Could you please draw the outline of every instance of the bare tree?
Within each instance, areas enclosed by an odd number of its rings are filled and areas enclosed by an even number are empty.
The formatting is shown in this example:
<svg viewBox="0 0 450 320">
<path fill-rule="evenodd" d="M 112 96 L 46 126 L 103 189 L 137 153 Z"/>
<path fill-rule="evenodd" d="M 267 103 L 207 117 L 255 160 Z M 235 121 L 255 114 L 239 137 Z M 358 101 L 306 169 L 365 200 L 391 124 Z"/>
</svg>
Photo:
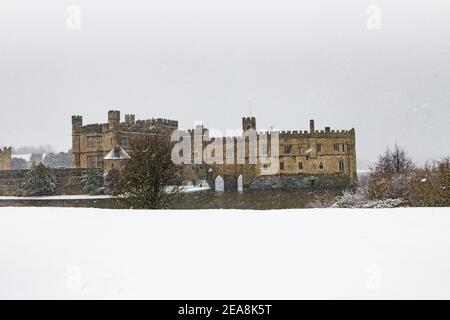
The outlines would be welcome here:
<svg viewBox="0 0 450 320">
<path fill-rule="evenodd" d="M 409 191 L 409 180 L 413 171 L 415 166 L 405 150 L 397 145 L 396 144 L 392 150 L 388 148 L 384 154 L 380 156 L 378 161 L 372 169 L 367 179 L 365 190 L 366 196 L 371 199 L 377 199 L 398 198 L 407 199 Z"/>
<path fill-rule="evenodd" d="M 450 158 L 447 157 L 439 161 L 428 162 L 423 168 L 419 168 L 414 171 L 410 184 L 410 204 L 414 206 L 420 206 L 441 207 L 450 206 Z"/>
<path fill-rule="evenodd" d="M 172 144 L 167 136 L 151 135 L 142 135 L 135 138 L 130 141 L 130 158 L 125 164 L 121 171 L 121 175 L 120 188 L 114 192 L 115 198 L 120 207 L 140 209 L 150 209 L 167 208 L 174 200 L 180 196 L 180 186 L 182 182 L 182 178 L 181 169 L 173 163 L 171 158 Z"/>
</svg>

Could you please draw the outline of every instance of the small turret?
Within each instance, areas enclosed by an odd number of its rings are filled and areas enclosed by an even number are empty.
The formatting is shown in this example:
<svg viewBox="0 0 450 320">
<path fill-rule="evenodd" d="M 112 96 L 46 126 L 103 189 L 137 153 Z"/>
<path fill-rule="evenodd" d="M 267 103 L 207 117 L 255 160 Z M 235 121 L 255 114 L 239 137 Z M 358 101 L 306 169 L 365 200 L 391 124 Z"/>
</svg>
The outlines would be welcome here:
<svg viewBox="0 0 450 320">
<path fill-rule="evenodd" d="M 126 114 L 125 117 L 125 123 L 128 125 L 134 125 L 135 123 L 135 115 L 133 114 Z"/>
<path fill-rule="evenodd" d="M 243 132 L 245 132 L 250 129 L 252 129 L 256 130 L 256 118 L 254 117 L 243 117 L 242 120 L 242 126 Z"/>
<path fill-rule="evenodd" d="M 108 123 L 110 127 L 110 129 L 119 127 L 120 121 L 120 111 L 109 111 L 108 114 Z"/>
<path fill-rule="evenodd" d="M 72 129 L 75 130 L 81 128 L 83 124 L 83 120 L 82 116 L 77 115 L 73 115 L 72 118 Z"/>
<path fill-rule="evenodd" d="M 310 122 L 310 132 L 312 135 L 315 131 L 315 124 L 313 119 L 311 119 Z"/>
</svg>

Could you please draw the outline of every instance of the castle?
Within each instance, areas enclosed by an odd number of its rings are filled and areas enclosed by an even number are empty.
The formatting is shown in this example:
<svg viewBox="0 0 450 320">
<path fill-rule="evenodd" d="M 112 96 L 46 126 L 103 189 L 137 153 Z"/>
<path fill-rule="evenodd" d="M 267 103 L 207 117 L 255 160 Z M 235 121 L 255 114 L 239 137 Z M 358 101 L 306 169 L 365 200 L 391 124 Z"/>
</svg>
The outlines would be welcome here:
<svg viewBox="0 0 450 320">
<path fill-rule="evenodd" d="M 144 134 L 152 134 L 165 135 L 169 137 L 172 131 L 178 129 L 178 122 L 173 120 L 161 119 L 140 120 L 136 121 L 135 115 L 129 114 L 125 115 L 125 122 L 120 122 L 120 111 L 108 111 L 108 122 L 103 124 L 97 124 L 83 125 L 83 118 L 80 116 L 72 116 L 72 138 L 73 168 L 99 168 L 107 170 L 114 164 L 114 160 L 120 161 L 128 159 L 129 143 L 133 136 Z"/>
<path fill-rule="evenodd" d="M 277 161 L 277 165 L 274 171 L 267 172 L 266 168 L 269 164 L 261 160 L 260 152 L 256 152 L 256 161 L 253 165 L 248 163 L 252 155 L 249 146 L 245 146 L 245 164 L 226 164 L 213 164 L 213 178 L 219 177 L 224 180 L 224 184 L 230 189 L 240 189 L 244 188 L 255 189 L 270 189 L 274 188 L 289 189 L 324 188 L 343 188 L 354 185 L 357 181 L 355 142 L 355 130 L 333 130 L 329 127 L 325 127 L 324 130 L 316 130 L 314 120 L 310 120 L 310 131 L 277 131 L 278 137 L 278 151 L 271 150 L 270 142 L 275 132 L 257 132 L 255 117 L 246 117 L 242 119 L 242 132 L 250 130 L 256 132 L 257 148 L 263 148 L 268 155 L 272 152 Z M 234 138 L 236 144 L 242 139 L 249 139 L 245 136 Z"/>
<path fill-rule="evenodd" d="M 11 147 L 7 148 L 6 147 L 2 149 L 0 147 L 0 171 L 12 170 L 11 169 L 11 165 L 12 149 Z"/>
<path fill-rule="evenodd" d="M 277 132 L 278 141 L 277 150 L 270 150 L 270 143 L 273 133 L 256 132 L 256 117 L 246 117 L 241 119 L 243 135 L 239 137 L 209 138 L 206 129 L 200 126 L 193 130 L 188 130 L 188 134 L 192 136 L 199 133 L 205 135 L 208 142 L 202 141 L 199 151 L 193 146 L 190 151 L 191 160 L 198 158 L 198 154 L 207 154 L 207 148 L 221 140 L 220 148 L 222 160 L 209 164 L 193 161 L 183 162 L 184 168 L 192 168 L 198 179 L 206 179 L 213 187 L 228 190 L 286 188 L 343 188 L 353 185 L 357 180 L 355 142 L 355 130 L 333 130 L 329 127 L 316 131 L 314 120 L 310 120 L 310 131 L 283 131 Z M 108 111 L 108 123 L 84 125 L 81 116 L 72 116 L 73 168 L 100 168 L 106 171 L 116 164 L 129 160 L 129 141 L 136 135 L 144 134 L 163 135 L 169 139 L 172 133 L 178 129 L 178 121 L 164 119 L 136 120 L 134 115 L 125 115 L 125 121 L 121 123 L 119 111 Z M 276 170 L 267 175 L 267 165 L 256 151 L 254 162 L 250 161 L 253 155 L 251 149 L 246 143 L 249 137 L 244 133 L 254 131 L 257 143 L 255 149 L 263 148 L 267 154 L 275 155 L 277 162 Z M 241 142 L 244 142 L 243 161 L 237 159 L 238 150 Z M 227 151 L 231 141 L 232 159 L 228 159 Z M 268 140 L 266 145 L 259 142 Z"/>
</svg>

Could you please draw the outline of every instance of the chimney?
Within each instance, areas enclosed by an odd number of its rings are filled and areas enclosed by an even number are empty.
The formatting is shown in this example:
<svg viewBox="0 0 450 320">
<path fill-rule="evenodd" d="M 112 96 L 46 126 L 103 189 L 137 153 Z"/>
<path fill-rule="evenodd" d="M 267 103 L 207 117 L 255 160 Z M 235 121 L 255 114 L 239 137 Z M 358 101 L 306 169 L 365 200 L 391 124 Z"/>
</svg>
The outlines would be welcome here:
<svg viewBox="0 0 450 320">
<path fill-rule="evenodd" d="M 314 122 L 314 120 L 310 120 L 310 132 L 312 135 L 315 131 Z"/>
</svg>

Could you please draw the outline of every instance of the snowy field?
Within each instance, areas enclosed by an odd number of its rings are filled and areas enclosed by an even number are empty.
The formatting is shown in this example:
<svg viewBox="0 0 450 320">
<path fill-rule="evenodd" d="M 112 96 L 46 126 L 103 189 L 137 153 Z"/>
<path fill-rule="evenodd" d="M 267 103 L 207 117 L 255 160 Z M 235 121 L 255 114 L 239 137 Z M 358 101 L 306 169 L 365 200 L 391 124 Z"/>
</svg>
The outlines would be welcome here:
<svg viewBox="0 0 450 320">
<path fill-rule="evenodd" d="M 0 208 L 0 298 L 53 298 L 72 299 L 81 298 L 96 299 L 100 298 L 201 299 L 291 299 L 314 298 L 450 298 L 450 208 L 434 209 L 401 208 L 397 209 L 313 209 L 266 211 L 213 210 L 203 211 L 121 211 L 95 209 L 43 208 Z"/>
</svg>

